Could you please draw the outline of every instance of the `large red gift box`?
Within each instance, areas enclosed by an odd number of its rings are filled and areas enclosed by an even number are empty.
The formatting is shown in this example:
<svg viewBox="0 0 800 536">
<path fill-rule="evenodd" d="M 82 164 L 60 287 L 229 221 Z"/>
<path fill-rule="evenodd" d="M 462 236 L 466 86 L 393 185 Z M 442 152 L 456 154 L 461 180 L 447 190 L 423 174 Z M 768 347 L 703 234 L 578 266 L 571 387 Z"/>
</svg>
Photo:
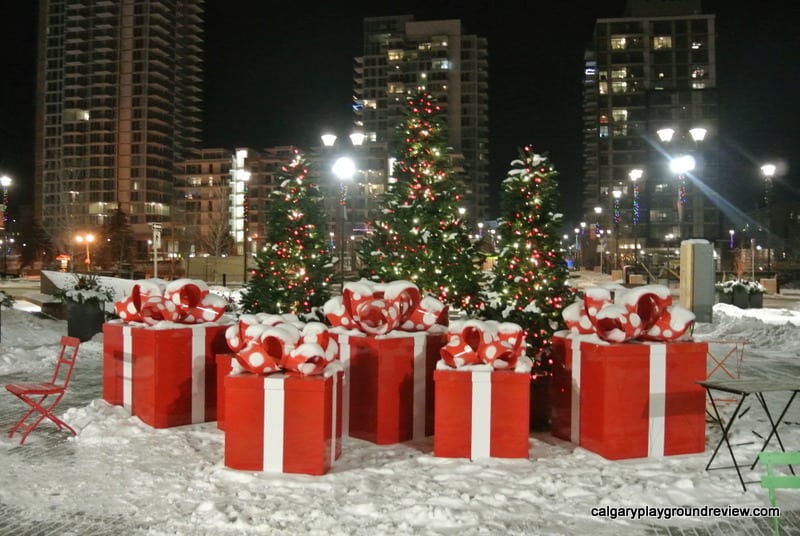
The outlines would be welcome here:
<svg viewBox="0 0 800 536">
<path fill-rule="evenodd" d="M 225 376 L 225 395 L 226 403 L 224 461 L 226 467 L 241 470 L 321 475 L 328 472 L 335 459 L 341 455 L 342 408 L 342 372 L 324 376 L 305 376 L 281 373 L 265 375 L 244 372 Z"/>
<path fill-rule="evenodd" d="M 472 370 L 440 370 L 434 372 L 436 406 L 435 412 L 434 456 L 476 459 L 490 457 L 513 458 L 527 458 L 529 449 L 530 374 L 510 371 Z"/>
<path fill-rule="evenodd" d="M 554 436 L 573 442 L 608 459 L 621 459 L 684 454 L 704 452 L 705 447 L 705 390 L 695 382 L 705 380 L 707 343 L 690 342 L 598 344 L 584 340 L 580 336 L 566 337 L 555 336 L 553 340 L 554 365 L 551 398 L 551 431 Z"/>
<path fill-rule="evenodd" d="M 229 350 L 224 334 L 229 325 L 207 324 L 178 325 L 165 329 L 157 329 L 118 322 L 108 322 L 103 325 L 103 398 L 110 404 L 121 405 L 144 422 L 157 429 L 216 420 L 217 401 L 215 356 Z"/>
<path fill-rule="evenodd" d="M 227 375 L 233 370 L 233 363 L 236 358 L 234 353 L 226 353 L 216 355 L 216 367 L 217 381 L 216 385 L 217 397 L 217 426 L 220 430 L 224 430 L 225 411 L 224 380 Z"/>
<path fill-rule="evenodd" d="M 440 350 L 446 343 L 446 332 L 392 332 L 387 335 L 370 336 L 354 332 L 343 333 L 334 329 L 329 332 L 335 337 L 339 346 L 339 359 L 343 361 L 345 369 L 344 404 L 345 427 L 350 436 L 379 444 L 392 444 L 433 435 L 434 430 L 434 396 L 433 373 L 440 356 Z"/>
</svg>

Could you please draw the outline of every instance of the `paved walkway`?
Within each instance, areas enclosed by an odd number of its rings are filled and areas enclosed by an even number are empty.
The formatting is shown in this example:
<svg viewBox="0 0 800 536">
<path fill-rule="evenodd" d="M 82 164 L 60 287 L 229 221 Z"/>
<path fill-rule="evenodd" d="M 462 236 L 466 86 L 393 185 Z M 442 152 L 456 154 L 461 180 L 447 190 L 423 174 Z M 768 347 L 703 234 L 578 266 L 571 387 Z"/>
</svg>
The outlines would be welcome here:
<svg viewBox="0 0 800 536">
<path fill-rule="evenodd" d="M 47 512 L 49 501 L 57 505 L 60 501 L 59 495 L 50 495 L 45 491 L 39 497 L 39 501 L 28 510 L 0 503 L 0 536 L 128 536 L 145 535 L 157 530 L 158 526 L 151 526 L 146 518 L 115 517 L 102 511 L 78 510 L 67 516 L 55 517 Z M 0 463 L 6 467 L 29 467 L 45 460 L 62 459 L 67 465 L 74 454 L 65 435 L 57 431 L 54 426 L 44 425 L 35 432 L 37 439 L 24 445 L 0 449 Z M 682 519 L 680 525 L 671 526 L 651 525 L 647 533 L 657 536 L 684 536 L 727 535 L 769 536 L 773 534 L 770 518 L 729 518 L 710 526 L 690 527 L 691 520 Z M 61 413 L 70 407 L 82 407 L 100 397 L 102 374 L 76 374 L 70 387 L 69 396 L 61 406 Z M 14 397 L 2 395 L 0 399 L 0 422 L 5 427 L 19 418 L 20 404 Z M 782 505 L 784 510 L 781 520 L 781 535 L 800 536 L 800 510 L 786 511 L 786 505 Z M 27 375 L 0 375 L 0 386 L 16 381 L 28 380 Z M 25 478 L 22 471 L 18 477 Z"/>
</svg>

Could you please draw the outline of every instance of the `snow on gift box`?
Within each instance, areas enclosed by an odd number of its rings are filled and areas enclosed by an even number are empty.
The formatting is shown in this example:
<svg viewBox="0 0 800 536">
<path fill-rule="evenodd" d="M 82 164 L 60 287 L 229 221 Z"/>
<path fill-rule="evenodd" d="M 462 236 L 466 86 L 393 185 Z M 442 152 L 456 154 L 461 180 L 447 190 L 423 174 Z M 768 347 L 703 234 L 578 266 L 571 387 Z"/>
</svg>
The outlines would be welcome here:
<svg viewBox="0 0 800 536">
<path fill-rule="evenodd" d="M 525 354 L 525 332 L 519 324 L 507 322 L 468 320 L 453 323 L 448 329 L 447 343 L 441 350 L 441 358 L 434 373 L 436 406 L 435 414 L 434 455 L 438 457 L 453 457 L 473 459 L 491 457 L 528 458 L 530 375 L 532 362 Z"/>
<path fill-rule="evenodd" d="M 707 343 L 692 342 L 689 333 L 694 320 L 694 314 L 679 305 L 673 305 L 668 289 L 659 285 L 650 285 L 617 293 L 612 301 L 610 291 L 601 287 L 588 289 L 583 299 L 565 308 L 563 315 L 569 330 L 556 333 L 553 340 L 554 367 L 551 404 L 551 432 L 557 437 L 568 440 L 609 459 L 617 459 L 684 454 L 702 452 L 705 446 L 705 392 L 696 382 L 706 378 Z"/>
<path fill-rule="evenodd" d="M 226 300 L 210 293 L 205 282 L 186 279 L 175 280 L 169 283 L 156 279 L 137 281 L 128 297 L 114 304 L 120 319 L 103 324 L 103 398 L 111 404 L 121 405 L 144 422 L 156 428 L 161 428 L 216 420 L 216 374 L 214 356 L 227 348 L 224 332 L 233 320 L 225 316 Z"/>
<path fill-rule="evenodd" d="M 232 469 L 318 475 L 325 474 L 341 453 L 341 419 L 343 366 L 336 360 L 337 344 L 329 335 L 327 326 L 318 322 L 303 323 L 293 315 L 241 315 L 237 325 L 228 328 L 226 338 L 231 349 L 236 352 L 234 370 L 224 378 L 225 452 L 225 465 Z"/>
<path fill-rule="evenodd" d="M 433 435 L 434 398 L 433 373 L 440 350 L 445 344 L 449 309 L 437 299 L 429 296 L 423 297 L 415 284 L 402 280 L 381 284 L 362 280 L 345 284 L 342 296 L 327 301 L 323 310 L 332 327 L 330 331 L 339 345 L 339 358 L 345 366 L 344 407 L 344 428 L 350 436 L 380 444 L 391 444 Z"/>
</svg>

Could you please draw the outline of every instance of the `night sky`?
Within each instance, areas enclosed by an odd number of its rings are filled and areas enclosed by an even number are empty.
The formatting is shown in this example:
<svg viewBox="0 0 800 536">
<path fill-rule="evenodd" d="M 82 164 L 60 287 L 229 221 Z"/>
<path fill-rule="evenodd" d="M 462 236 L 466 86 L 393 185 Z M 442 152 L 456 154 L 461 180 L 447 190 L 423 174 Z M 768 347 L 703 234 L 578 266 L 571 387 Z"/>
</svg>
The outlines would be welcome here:
<svg viewBox="0 0 800 536">
<path fill-rule="evenodd" d="M 360 55 L 363 17 L 412 13 L 417 20 L 461 19 L 467 32 L 488 38 L 490 74 L 490 152 L 492 176 L 496 183 L 504 177 L 519 146 L 530 143 L 538 151 L 547 152 L 561 175 L 563 209 L 569 221 L 578 218 L 581 162 L 581 80 L 584 49 L 597 18 L 621 17 L 625 0 L 596 1 L 587 8 L 576 2 L 524 2 L 479 2 L 474 8 L 461 1 L 423 2 L 339 2 L 344 6 L 310 7 L 304 2 L 276 4 L 259 0 L 206 0 L 204 145 L 208 147 L 264 147 L 289 144 L 310 147 L 326 127 L 346 133 L 351 123 L 353 57 Z M 760 182 L 758 167 L 765 159 L 783 163 L 783 180 L 799 186 L 798 81 L 797 52 L 800 48 L 800 11 L 786 2 L 704 2 L 704 11 L 718 15 L 718 80 L 722 158 L 731 171 L 726 195 L 746 210 L 754 207 Z M 36 0 L 1 0 L 0 16 L 5 28 L 0 34 L 0 64 L 5 82 L 0 83 L 0 171 L 15 178 L 10 205 L 30 203 L 32 176 Z"/>
</svg>

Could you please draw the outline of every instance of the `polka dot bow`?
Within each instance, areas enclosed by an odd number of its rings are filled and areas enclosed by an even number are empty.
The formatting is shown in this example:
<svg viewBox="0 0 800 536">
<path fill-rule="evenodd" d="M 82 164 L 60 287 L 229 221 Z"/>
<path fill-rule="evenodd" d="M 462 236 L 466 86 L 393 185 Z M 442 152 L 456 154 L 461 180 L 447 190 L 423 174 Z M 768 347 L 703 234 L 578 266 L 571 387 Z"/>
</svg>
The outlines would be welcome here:
<svg viewBox="0 0 800 536">
<path fill-rule="evenodd" d="M 342 297 L 333 297 L 325 304 L 324 313 L 332 326 L 358 330 L 370 335 L 381 335 L 395 330 L 410 331 L 425 331 L 436 325 L 446 326 L 448 322 L 448 308 L 434 297 L 422 297 L 418 288 L 412 283 L 402 280 L 384 284 L 377 284 L 363 280 L 345 284 Z"/>
<path fill-rule="evenodd" d="M 592 287 L 585 291 L 583 300 L 579 300 L 566 307 L 562 314 L 567 327 L 574 333 L 585 335 L 595 334 L 602 340 L 618 343 L 636 339 L 666 342 L 677 340 L 686 334 L 694 323 L 696 317 L 691 311 L 673 302 L 668 287 L 660 285 L 647 285 L 630 289 L 622 289 L 614 294 L 613 300 L 610 289 L 603 287 Z"/>
<path fill-rule="evenodd" d="M 254 315 L 241 315 L 238 323 L 231 326 L 226 330 L 226 339 L 230 348 L 236 353 L 236 359 L 244 370 L 257 374 L 266 374 L 283 371 L 303 375 L 320 375 L 335 360 L 338 353 L 338 345 L 328 332 L 328 327 L 320 322 L 303 323 L 294 315 L 281 315 L 258 314 Z"/>
<path fill-rule="evenodd" d="M 198 280 L 180 279 L 168 283 L 156 279 L 137 282 L 133 287 L 130 295 L 124 299 L 115 303 L 115 311 L 122 320 L 128 322 L 144 322 L 150 326 L 162 321 L 190 324 L 196 324 L 216 321 L 224 314 L 227 304 L 224 298 L 210 292 L 206 283 Z"/>
<path fill-rule="evenodd" d="M 513 370 L 524 353 L 525 349 L 525 334 L 523 329 L 518 323 L 472 320 L 454 322 L 448 329 L 446 345 L 439 351 L 442 359 L 449 367 L 459 368 L 471 365 L 489 364 L 496 370 Z"/>
</svg>

